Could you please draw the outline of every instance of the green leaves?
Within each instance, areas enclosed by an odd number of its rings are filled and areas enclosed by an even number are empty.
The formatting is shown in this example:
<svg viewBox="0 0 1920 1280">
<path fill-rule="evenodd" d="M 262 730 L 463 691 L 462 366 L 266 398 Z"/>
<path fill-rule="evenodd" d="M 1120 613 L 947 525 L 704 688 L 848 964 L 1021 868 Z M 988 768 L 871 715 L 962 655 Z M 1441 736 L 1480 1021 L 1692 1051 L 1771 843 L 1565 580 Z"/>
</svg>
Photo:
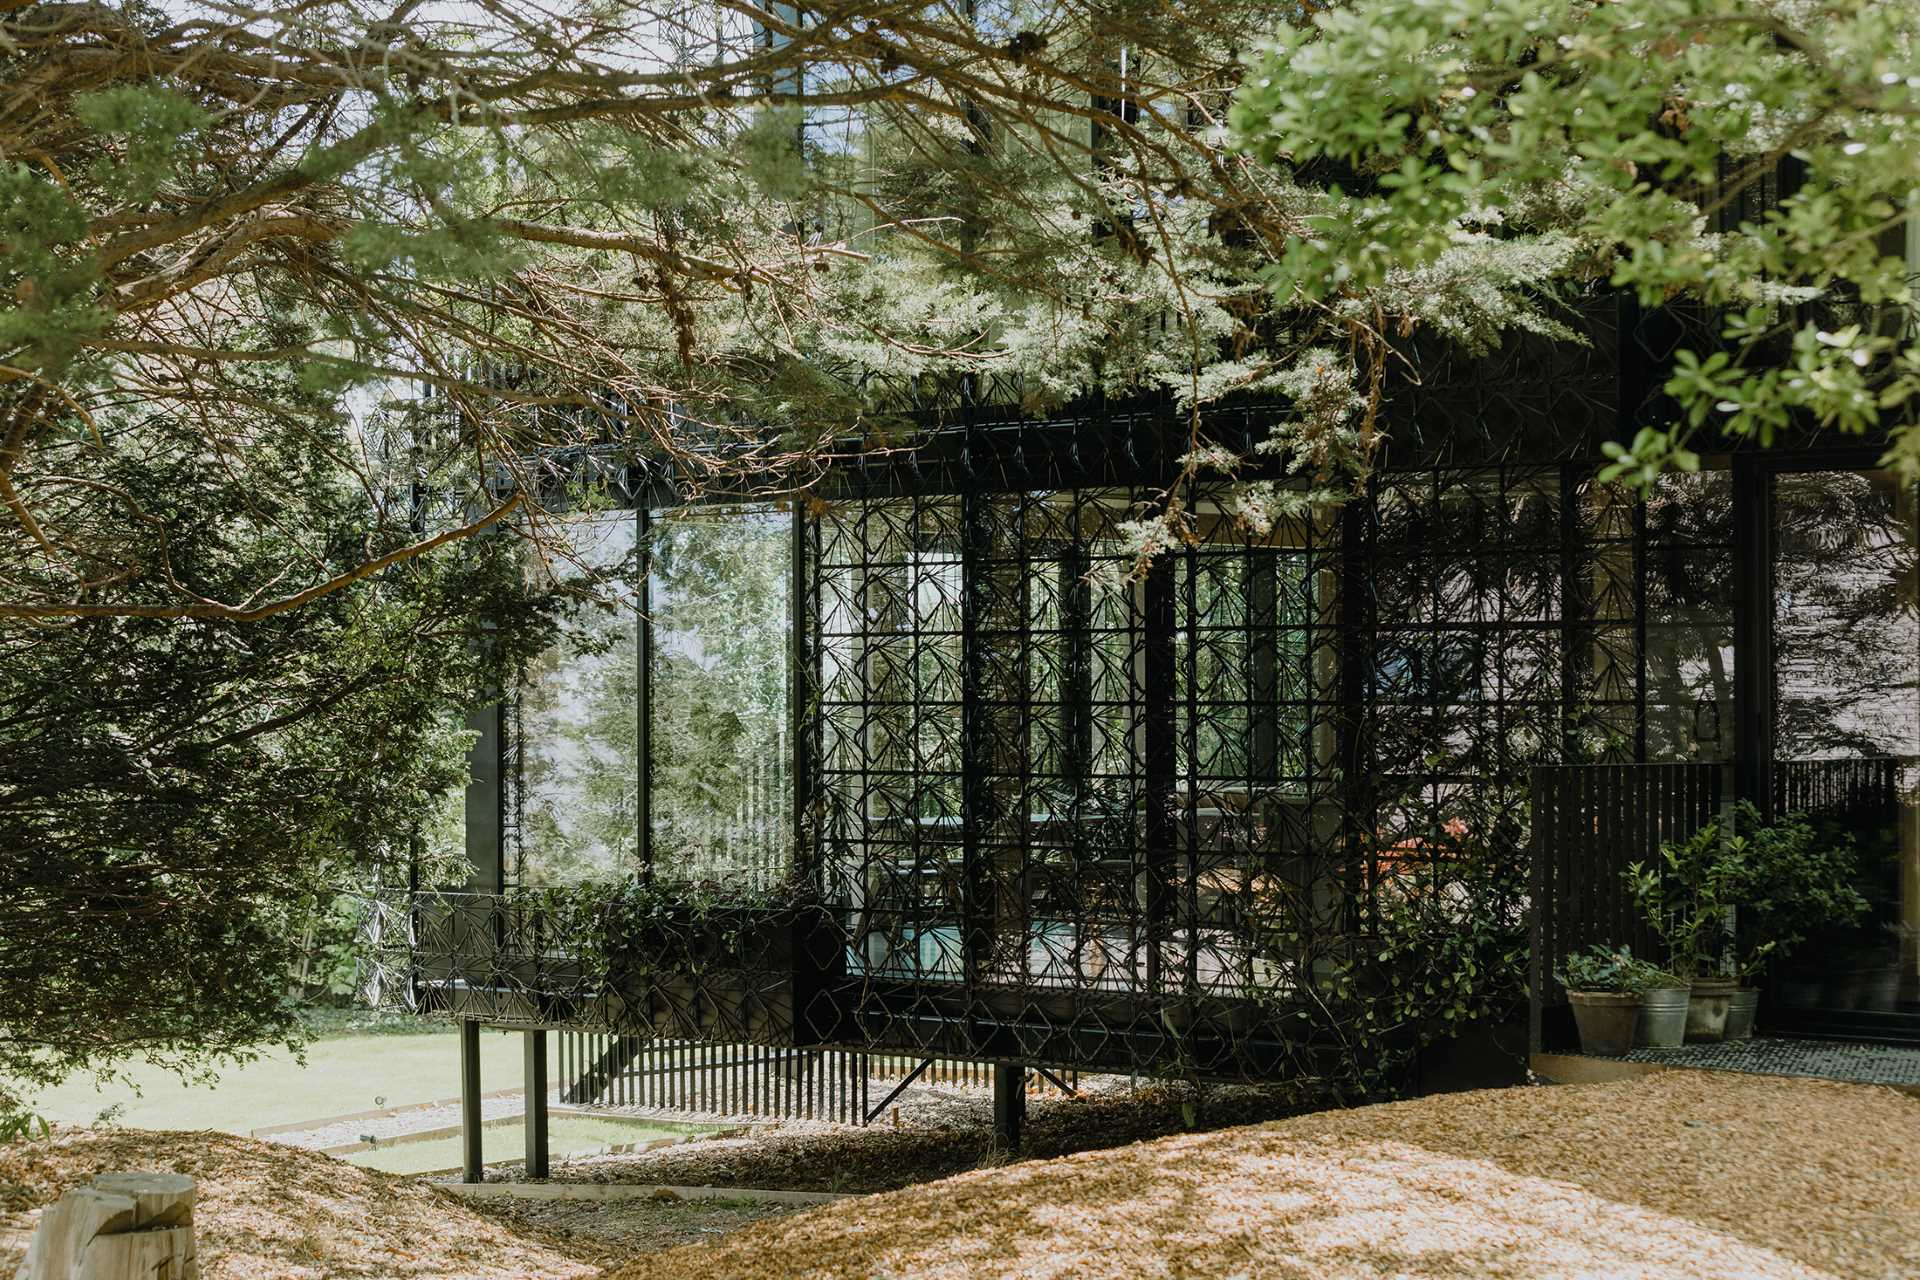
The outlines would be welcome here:
<svg viewBox="0 0 1920 1280">
<path fill-rule="evenodd" d="M 355 266 L 367 271 L 401 270 L 422 280 L 461 281 L 505 278 L 522 268 L 530 255 L 525 243 L 488 226 L 483 220 L 449 222 L 418 231 L 389 223 L 368 221 L 358 224 L 343 238 L 342 253 Z"/>
<path fill-rule="evenodd" d="M 1630 445 L 1623 446 L 1613 441 L 1602 442 L 1602 451 L 1608 462 L 1598 474 L 1602 483 L 1621 483 L 1643 496 L 1650 496 L 1660 475 L 1670 469 L 1691 473 L 1699 469 L 1700 457 L 1681 446 L 1675 432 L 1648 427 L 1639 430 Z"/>
<path fill-rule="evenodd" d="M 1650 962 L 1634 957 L 1630 948 L 1593 944 L 1584 950 L 1570 955 L 1555 973 L 1555 979 L 1569 991 L 1631 993 L 1687 985 L 1682 979 Z"/>
<path fill-rule="evenodd" d="M 118 142 L 120 147 L 99 165 L 99 176 L 104 186 L 125 202 L 142 202 L 155 195 L 208 119 L 206 112 L 197 104 L 158 81 L 142 85 L 123 85 L 75 97 L 72 111 L 83 125 Z"/>
<path fill-rule="evenodd" d="M 1676 422 L 1649 424 L 1631 446 L 1612 449 L 1606 476 L 1642 487 L 1665 468 L 1693 466 L 1690 433 L 1767 443 L 1795 423 L 1857 434 L 1881 428 L 1883 411 L 1911 400 L 1920 366 L 1899 336 L 1914 305 L 1901 239 L 1920 178 L 1920 9 L 1847 0 L 1804 14 L 1710 0 L 1642 0 L 1629 4 L 1492 0 L 1358 0 L 1280 34 L 1256 58 L 1230 118 L 1238 145 L 1263 162 L 1284 167 L 1338 160 L 1357 177 L 1267 277 L 1277 291 L 1326 302 L 1370 291 L 1387 311 L 1477 218 L 1498 217 L 1504 242 L 1567 234 L 1583 248 L 1539 279 L 1501 282 L 1514 295 L 1559 278 L 1631 290 L 1647 308 L 1687 299 L 1733 310 L 1725 348 L 1677 352 L 1665 390 L 1680 407 Z M 1919 453 L 1899 426 L 1888 459 L 1914 479 Z M 1839 322 L 1862 309 L 1879 311 L 1857 325 Z"/>
<path fill-rule="evenodd" d="M 812 190 L 812 180 L 807 170 L 800 144 L 801 110 L 797 107 L 774 107 L 757 111 L 737 137 L 735 147 L 745 172 L 766 195 L 776 200 L 790 201 L 804 198 Z"/>
<path fill-rule="evenodd" d="M 0 283 L 11 303 L 0 311 L 0 349 L 22 344 L 31 350 L 30 363 L 46 367 L 68 356 L 80 339 L 99 333 L 111 316 L 96 298 L 99 276 L 95 262 L 76 248 L 86 229 L 84 213 L 63 188 L 45 171 L 22 164 L 0 164 Z"/>
<path fill-rule="evenodd" d="M 50 1136 L 52 1130 L 44 1116 L 24 1111 L 12 1112 L 0 1110 L 0 1143 L 22 1142 Z"/>
</svg>

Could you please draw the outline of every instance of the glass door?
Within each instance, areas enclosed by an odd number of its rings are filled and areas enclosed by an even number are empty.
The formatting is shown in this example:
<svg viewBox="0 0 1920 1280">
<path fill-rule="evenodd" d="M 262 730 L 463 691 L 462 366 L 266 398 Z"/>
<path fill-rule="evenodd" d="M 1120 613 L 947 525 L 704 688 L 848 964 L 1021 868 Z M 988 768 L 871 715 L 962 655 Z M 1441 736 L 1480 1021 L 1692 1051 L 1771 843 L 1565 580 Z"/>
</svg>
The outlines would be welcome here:
<svg viewBox="0 0 1920 1280">
<path fill-rule="evenodd" d="M 1911 1020 L 1920 1034 L 1920 866 L 1910 799 L 1915 761 L 1920 761 L 1920 558 L 1914 489 L 1879 468 L 1780 471 L 1772 477 L 1770 510 L 1772 798 L 1775 814 L 1805 813 L 1816 830 L 1818 849 L 1851 849 L 1852 883 L 1867 905 L 1857 919 L 1811 921 L 1808 941 L 1775 964 L 1771 1003 L 1784 1014 L 1797 1009 L 1810 1020 L 1867 1034 Z"/>
</svg>

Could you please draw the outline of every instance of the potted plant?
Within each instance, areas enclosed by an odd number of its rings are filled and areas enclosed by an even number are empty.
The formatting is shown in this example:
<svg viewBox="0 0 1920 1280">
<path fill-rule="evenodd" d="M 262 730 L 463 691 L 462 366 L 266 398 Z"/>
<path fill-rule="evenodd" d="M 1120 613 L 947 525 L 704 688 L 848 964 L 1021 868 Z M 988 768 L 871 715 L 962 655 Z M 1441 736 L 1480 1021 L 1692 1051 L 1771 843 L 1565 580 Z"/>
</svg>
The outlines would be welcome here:
<svg viewBox="0 0 1920 1280">
<path fill-rule="evenodd" d="M 1805 814 L 1791 813 L 1765 824 L 1753 804 L 1743 801 L 1735 809 L 1735 824 L 1746 835 L 1727 844 L 1723 892 L 1736 909 L 1742 972 L 1755 975 L 1770 964 L 1776 973 L 1775 1000 L 1786 1005 L 1826 1004 L 1848 1008 L 1863 1001 L 1864 962 L 1854 964 L 1849 973 L 1820 976 L 1783 971 L 1779 964 L 1817 936 L 1826 940 L 1819 952 L 1831 958 L 1849 950 L 1849 939 L 1869 904 L 1856 887 L 1860 873 L 1860 854 L 1854 837 L 1841 829 L 1817 830 Z M 1749 1032 L 1757 992 L 1744 993 L 1730 1020 L 1729 1036 Z"/>
<path fill-rule="evenodd" d="M 1685 1040 L 1710 1041 L 1722 1039 L 1739 978 L 1725 976 L 1722 966 L 1732 941 L 1731 914 L 1728 893 L 1737 852 L 1728 848 L 1737 838 L 1723 838 L 1718 822 L 1703 827 L 1685 841 L 1663 843 L 1656 867 L 1633 862 L 1622 875 L 1643 917 L 1668 948 L 1671 970 L 1690 984 Z"/>
<path fill-rule="evenodd" d="M 1684 1042 L 1691 1002 L 1691 982 L 1650 962 L 1628 957 L 1634 971 L 1632 980 L 1642 988 L 1642 1009 L 1633 1044 L 1641 1048 L 1679 1048 Z"/>
<path fill-rule="evenodd" d="M 1794 951 L 1815 931 L 1850 927 L 1867 908 L 1855 885 L 1858 861 L 1852 838 L 1840 832 L 1819 836 L 1804 814 L 1791 814 L 1765 824 L 1753 804 L 1742 801 L 1734 810 L 1734 834 L 1718 823 L 1709 824 L 1685 841 L 1666 843 L 1656 868 L 1635 863 L 1623 874 L 1644 918 L 1668 946 L 1673 970 L 1691 981 L 1687 1040 L 1696 1041 L 1750 1036 L 1758 994 L 1746 981 L 1773 961 Z M 1856 965 L 1851 1001 L 1860 1000 Z"/>
<path fill-rule="evenodd" d="M 1627 948 L 1610 949 L 1597 944 L 1568 957 L 1556 976 L 1566 990 L 1573 1011 L 1583 1053 L 1598 1056 L 1621 1056 L 1635 1046 L 1641 1018 L 1644 992 L 1657 969 L 1635 959 Z"/>
</svg>

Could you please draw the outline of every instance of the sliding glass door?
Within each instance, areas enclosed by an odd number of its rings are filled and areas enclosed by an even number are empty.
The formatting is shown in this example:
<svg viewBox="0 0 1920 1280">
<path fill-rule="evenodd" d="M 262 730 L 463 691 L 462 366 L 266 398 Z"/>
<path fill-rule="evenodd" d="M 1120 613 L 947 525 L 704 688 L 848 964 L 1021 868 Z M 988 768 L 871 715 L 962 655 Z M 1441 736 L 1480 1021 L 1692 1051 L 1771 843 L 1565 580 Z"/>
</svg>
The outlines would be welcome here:
<svg viewBox="0 0 1920 1280">
<path fill-rule="evenodd" d="M 1920 859 L 1910 794 L 1920 750 L 1920 542 L 1916 538 L 1916 490 L 1884 469 L 1777 470 L 1769 482 L 1771 799 L 1776 814 L 1807 813 L 1823 845 L 1853 843 L 1854 885 L 1868 904 L 1855 922 L 1813 921 L 1809 941 L 1774 967 L 1773 1004 L 1785 1014 L 1864 1034 L 1920 1024 Z"/>
</svg>

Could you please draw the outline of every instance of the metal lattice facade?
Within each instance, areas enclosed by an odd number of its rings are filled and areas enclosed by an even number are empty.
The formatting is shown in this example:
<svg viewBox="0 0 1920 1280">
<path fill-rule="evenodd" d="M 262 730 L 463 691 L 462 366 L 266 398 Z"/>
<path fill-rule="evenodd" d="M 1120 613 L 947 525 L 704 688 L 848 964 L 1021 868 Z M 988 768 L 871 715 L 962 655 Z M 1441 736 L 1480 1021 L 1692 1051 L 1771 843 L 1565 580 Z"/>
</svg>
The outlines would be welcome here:
<svg viewBox="0 0 1920 1280">
<path fill-rule="evenodd" d="M 649 962 L 570 968 L 569 925 L 523 905 L 512 880 L 529 841 L 515 700 L 495 715 L 475 776 L 501 782 L 468 798 L 477 899 L 458 911 L 398 903 L 380 918 L 384 999 L 511 1025 L 574 1026 L 613 1034 L 817 1046 L 1122 1070 L 1260 1078 L 1311 1071 L 1340 1028 L 1325 996 L 1335 974 L 1361 972 L 1380 896 L 1458 840 L 1497 841 L 1526 858 L 1528 785 L 1539 765 L 1731 758 L 1753 698 L 1736 687 L 1728 659 L 1742 622 L 1743 522 L 1763 499 L 1738 462 L 1667 480 L 1649 503 L 1596 483 L 1597 446 L 1659 409 L 1656 372 L 1691 321 L 1625 306 L 1592 316 L 1593 350 L 1523 341 L 1479 362 L 1435 355 L 1392 403 L 1390 463 L 1345 507 L 1255 530 L 1236 517 L 1232 486 L 1214 481 L 1167 493 L 1191 427 L 1161 406 L 1081 409 L 1038 423 L 964 401 L 943 408 L 919 449 L 842 467 L 785 515 L 791 718 L 755 741 L 776 743 L 785 871 L 813 904 L 747 953 L 715 952 L 710 921 L 655 921 Z M 1191 540 L 1136 570 L 1127 523 L 1171 496 L 1190 517 Z M 671 477 L 623 475 L 645 577 L 649 530 L 672 510 Z M 647 760 L 653 622 L 638 626 L 641 813 L 661 804 Z M 1266 434 L 1273 408 L 1210 410 L 1205 434 L 1243 453 Z M 664 875 L 643 815 L 635 873 Z M 668 973 L 657 953 L 705 957 Z"/>
</svg>

